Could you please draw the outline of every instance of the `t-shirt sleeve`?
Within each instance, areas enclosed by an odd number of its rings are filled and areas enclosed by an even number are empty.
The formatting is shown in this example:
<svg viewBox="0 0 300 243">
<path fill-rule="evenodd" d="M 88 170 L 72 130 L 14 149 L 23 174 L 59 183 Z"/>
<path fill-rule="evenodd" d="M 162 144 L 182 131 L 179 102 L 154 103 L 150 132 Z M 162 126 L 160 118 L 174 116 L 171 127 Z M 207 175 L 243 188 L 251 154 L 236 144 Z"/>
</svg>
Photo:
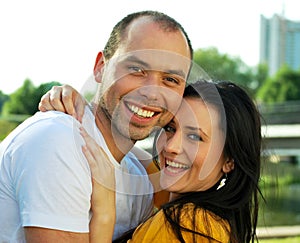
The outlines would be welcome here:
<svg viewBox="0 0 300 243">
<path fill-rule="evenodd" d="M 67 231 L 76 232 L 88 232 L 89 225 L 90 198 L 92 190 L 89 167 L 81 152 L 81 147 L 83 141 L 79 134 L 78 125 L 73 120 L 69 117 L 61 120 L 52 119 L 40 121 L 33 124 L 18 135 L 14 142 L 10 146 L 11 160 L 15 167 L 15 172 L 14 174 L 16 198 L 18 202 L 22 226 L 33 226 Z"/>
</svg>

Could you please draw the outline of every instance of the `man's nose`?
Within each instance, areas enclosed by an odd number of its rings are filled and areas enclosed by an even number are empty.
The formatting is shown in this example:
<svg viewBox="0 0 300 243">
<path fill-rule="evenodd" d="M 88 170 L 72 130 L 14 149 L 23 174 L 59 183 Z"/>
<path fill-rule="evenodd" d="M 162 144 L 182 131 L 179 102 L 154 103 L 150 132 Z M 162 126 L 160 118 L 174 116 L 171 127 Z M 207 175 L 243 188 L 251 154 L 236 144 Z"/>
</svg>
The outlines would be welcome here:
<svg viewBox="0 0 300 243">
<path fill-rule="evenodd" d="M 150 100 L 158 100 L 158 98 L 161 93 L 162 89 L 161 85 L 162 81 L 160 79 L 159 75 L 155 74 L 149 74 L 145 79 L 140 90 L 140 94 L 146 97 Z"/>
</svg>

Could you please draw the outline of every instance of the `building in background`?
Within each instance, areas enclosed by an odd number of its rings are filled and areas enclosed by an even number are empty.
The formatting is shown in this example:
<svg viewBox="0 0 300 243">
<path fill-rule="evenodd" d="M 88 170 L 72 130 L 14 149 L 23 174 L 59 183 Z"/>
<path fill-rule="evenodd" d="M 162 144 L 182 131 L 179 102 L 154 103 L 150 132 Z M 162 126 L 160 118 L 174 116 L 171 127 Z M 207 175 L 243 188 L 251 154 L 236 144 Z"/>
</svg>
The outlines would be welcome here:
<svg viewBox="0 0 300 243">
<path fill-rule="evenodd" d="M 274 75 L 282 65 L 287 65 L 291 68 L 295 70 L 300 70 L 300 21 L 292 21 L 287 19 L 283 16 L 275 14 L 272 18 L 268 19 L 261 15 L 260 24 L 260 63 L 266 63 L 269 68 L 269 75 Z"/>
</svg>

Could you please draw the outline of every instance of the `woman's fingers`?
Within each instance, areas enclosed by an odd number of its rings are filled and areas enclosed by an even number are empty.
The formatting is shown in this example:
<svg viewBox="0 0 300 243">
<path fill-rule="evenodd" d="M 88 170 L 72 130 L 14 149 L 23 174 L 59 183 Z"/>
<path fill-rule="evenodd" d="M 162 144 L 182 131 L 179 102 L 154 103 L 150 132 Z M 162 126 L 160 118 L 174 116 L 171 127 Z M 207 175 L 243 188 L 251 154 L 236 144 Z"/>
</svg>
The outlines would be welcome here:
<svg viewBox="0 0 300 243">
<path fill-rule="evenodd" d="M 44 95 L 43 95 L 39 104 L 39 110 L 45 112 L 43 111 L 55 110 L 63 112 L 73 116 L 74 117 L 80 122 L 82 122 L 82 118 L 84 113 L 85 105 L 87 104 L 86 100 L 82 97 L 80 93 L 71 86 L 69 85 L 64 85 L 62 86 L 54 86 Z"/>
<path fill-rule="evenodd" d="M 62 95 L 62 87 L 60 86 L 54 86 L 44 95 L 43 95 L 39 104 L 39 108 L 41 111 L 45 111 L 54 110 L 60 111 L 65 113 L 66 111 L 61 99 Z"/>
<path fill-rule="evenodd" d="M 54 106 L 53 108 L 50 101 L 50 93 L 49 91 L 42 96 L 38 106 L 38 109 L 43 112 L 51 110 L 54 110 Z"/>
<path fill-rule="evenodd" d="M 75 117 L 78 121 L 82 122 L 82 119 L 84 112 L 85 107 L 87 103 L 86 101 L 76 89 L 69 85 L 63 85 L 62 88 L 62 101 L 65 108 L 66 112 L 67 113 Z"/>
<path fill-rule="evenodd" d="M 73 104 L 73 96 L 77 96 L 73 94 L 74 90 L 71 86 L 67 85 L 63 85 L 61 88 L 61 100 L 67 114 L 71 115 L 75 117 L 76 117 L 75 106 L 74 102 Z M 76 99 L 75 97 L 74 99 Z"/>
</svg>

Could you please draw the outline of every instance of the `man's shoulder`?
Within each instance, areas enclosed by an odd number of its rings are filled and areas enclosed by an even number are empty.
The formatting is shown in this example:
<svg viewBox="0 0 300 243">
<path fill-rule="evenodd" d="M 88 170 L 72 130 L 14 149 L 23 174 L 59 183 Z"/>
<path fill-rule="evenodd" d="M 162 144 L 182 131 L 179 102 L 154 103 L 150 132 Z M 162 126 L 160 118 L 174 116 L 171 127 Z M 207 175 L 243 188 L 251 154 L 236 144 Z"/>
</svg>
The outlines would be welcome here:
<svg viewBox="0 0 300 243">
<path fill-rule="evenodd" d="M 123 166 L 123 164 L 125 165 L 126 164 L 127 169 L 133 174 L 147 175 L 147 171 L 146 170 L 140 161 L 135 154 L 130 151 L 124 157 L 121 163 Z"/>
<path fill-rule="evenodd" d="M 74 118 L 61 112 L 53 111 L 47 112 L 38 112 L 34 115 L 23 122 L 6 137 L 1 144 L 1 148 L 7 147 L 11 144 L 32 144 L 36 145 L 41 144 L 60 143 L 71 137 L 73 138 L 80 125 Z"/>
<path fill-rule="evenodd" d="M 49 127 L 52 129 L 58 128 L 57 129 L 64 127 L 62 128 L 67 128 L 67 127 L 71 128 L 74 126 L 78 127 L 79 126 L 79 122 L 71 116 L 61 112 L 55 111 L 50 111 L 46 112 L 38 112 L 33 116 L 26 121 L 24 123 L 24 129 L 30 129 L 28 128 L 37 129 L 41 129 L 45 130 L 45 132 L 49 131 L 51 133 L 52 130 L 48 131 Z"/>
</svg>

